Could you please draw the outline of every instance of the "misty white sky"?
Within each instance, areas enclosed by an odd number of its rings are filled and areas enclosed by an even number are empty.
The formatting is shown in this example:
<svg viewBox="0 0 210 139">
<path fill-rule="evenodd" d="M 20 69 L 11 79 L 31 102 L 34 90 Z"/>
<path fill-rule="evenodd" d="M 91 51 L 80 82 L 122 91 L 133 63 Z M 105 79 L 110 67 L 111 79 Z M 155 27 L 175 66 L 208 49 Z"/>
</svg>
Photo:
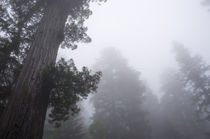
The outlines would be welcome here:
<svg viewBox="0 0 210 139">
<path fill-rule="evenodd" d="M 65 49 L 66 50 L 60 50 L 59 55 L 66 58 L 73 58 L 78 67 L 85 66 L 91 67 L 95 63 L 96 59 L 100 56 L 100 52 L 103 48 L 112 46 L 118 48 L 128 60 L 131 66 L 142 73 L 142 78 L 148 82 L 149 86 L 153 89 L 154 93 L 157 93 L 159 86 L 159 77 L 162 72 L 169 67 L 175 66 L 174 55 L 172 52 L 172 42 L 177 41 L 183 44 L 193 52 L 202 55 L 207 62 L 210 63 L 210 12 L 208 12 L 208 8 L 201 5 L 201 0 L 109 0 L 100 6 L 96 4 L 92 4 L 93 15 L 87 20 L 86 24 L 89 28 L 88 33 L 92 38 L 92 42 L 88 44 L 80 44 L 78 48 L 73 51 Z"/>
</svg>

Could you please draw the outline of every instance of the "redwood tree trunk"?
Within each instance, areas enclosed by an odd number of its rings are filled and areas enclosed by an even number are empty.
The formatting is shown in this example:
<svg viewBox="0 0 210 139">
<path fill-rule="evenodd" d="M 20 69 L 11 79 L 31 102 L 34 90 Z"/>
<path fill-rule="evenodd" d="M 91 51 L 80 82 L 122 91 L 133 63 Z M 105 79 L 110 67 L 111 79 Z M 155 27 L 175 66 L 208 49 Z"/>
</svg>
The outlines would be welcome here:
<svg viewBox="0 0 210 139">
<path fill-rule="evenodd" d="M 43 129 L 45 118 L 49 97 L 49 91 L 41 91 L 41 87 L 42 73 L 43 69 L 50 64 L 55 62 L 59 45 L 63 39 L 63 35 L 65 23 L 68 15 L 68 6 L 65 0 L 52 0 L 54 1 L 47 5 L 44 15 L 41 21 L 37 31 L 35 35 L 34 41 L 32 42 L 30 50 L 23 68 L 21 73 L 19 77 L 15 88 L 9 102 L 8 107 L 3 116 L 1 120 L 0 127 L 0 139 L 41 139 L 43 134 Z"/>
</svg>

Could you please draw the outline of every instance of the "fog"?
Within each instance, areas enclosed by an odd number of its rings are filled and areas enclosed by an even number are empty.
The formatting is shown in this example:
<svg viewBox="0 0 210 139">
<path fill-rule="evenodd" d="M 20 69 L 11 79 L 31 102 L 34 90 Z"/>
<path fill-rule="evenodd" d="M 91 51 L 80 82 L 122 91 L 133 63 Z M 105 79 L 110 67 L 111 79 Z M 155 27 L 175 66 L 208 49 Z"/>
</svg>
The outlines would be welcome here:
<svg viewBox="0 0 210 139">
<path fill-rule="evenodd" d="M 0 134 L 1 139 L 118 139 L 210 139 L 210 134 L 210 26 L 210 0 L 79 0 L 1 0 L 0 5 Z"/>
<path fill-rule="evenodd" d="M 85 22 L 88 29 L 88 34 L 92 37 L 92 42 L 88 44 L 84 44 L 80 43 L 78 48 L 73 51 L 65 49 L 60 49 L 58 57 L 73 58 L 78 67 L 86 66 L 94 70 L 100 70 L 103 74 L 101 81 L 99 85 L 98 94 L 92 95 L 88 100 L 84 101 L 82 110 L 83 120 L 88 131 L 86 138 L 94 138 L 115 139 L 119 138 L 166 139 L 207 139 L 209 132 L 209 125 L 208 121 L 196 122 L 195 106 L 192 101 L 193 94 L 187 94 L 185 89 L 190 90 L 190 85 L 184 84 L 176 76 L 183 76 L 184 72 L 178 75 L 182 70 L 187 68 L 181 66 L 184 62 L 178 58 L 183 54 L 190 57 L 199 55 L 205 64 L 210 64 L 210 43 L 209 39 L 210 33 L 210 24 L 209 1 L 189 0 L 178 0 L 174 1 L 162 0 L 131 0 L 127 1 L 123 0 L 111 0 L 101 5 L 92 3 L 91 8 L 94 14 Z M 141 79 L 139 83 L 146 87 L 146 93 L 140 94 L 145 96 L 143 103 L 141 108 L 149 113 L 146 114 L 146 121 L 136 122 L 139 126 L 134 129 L 131 128 L 135 125 L 130 125 L 125 123 L 126 131 L 123 130 L 123 125 L 120 126 L 120 121 L 111 121 L 118 117 L 116 113 L 123 115 L 118 109 L 114 109 L 118 102 L 121 107 L 131 107 L 132 110 L 127 109 L 124 113 L 132 114 L 136 111 L 130 103 L 119 99 L 116 93 L 122 91 L 120 96 L 135 101 L 135 99 L 123 94 L 126 88 L 133 88 L 128 91 L 130 95 L 136 96 L 131 91 L 135 88 L 135 84 L 130 77 Z M 121 65 L 123 63 L 131 68 L 135 75 L 126 75 L 128 71 L 117 74 L 117 71 L 129 68 Z M 115 74 L 112 80 L 109 80 L 109 72 L 105 67 L 106 64 L 113 68 Z M 114 80 L 119 78 L 122 80 L 128 80 L 128 84 L 123 86 L 123 82 L 119 81 L 120 84 L 114 83 Z M 115 60 L 115 57 L 124 57 L 124 62 Z M 136 116 L 124 118 L 124 122 L 128 122 Z M 208 112 L 204 112 L 198 116 L 204 118 Z M 127 129 L 133 131 L 133 134 L 127 134 Z M 138 116 L 141 117 L 144 112 L 141 111 Z M 111 51 L 117 52 L 113 55 Z M 175 49 L 176 46 L 181 48 Z M 107 85 L 109 81 L 111 85 Z M 109 94 L 114 90 L 113 94 Z M 134 73 L 138 72 L 141 74 Z"/>
<path fill-rule="evenodd" d="M 73 51 L 69 50 L 60 50 L 59 56 L 74 59 L 76 64 L 80 67 L 85 66 L 91 67 L 96 61 L 100 54 L 100 51 L 107 47 L 115 47 L 119 49 L 128 60 L 130 65 L 137 70 L 141 72 L 143 77 L 153 90 L 154 93 L 159 94 L 159 77 L 165 69 L 176 66 L 173 52 L 172 54 L 173 42 L 180 42 L 194 53 L 199 54 L 209 63 L 210 40 L 209 42 L 210 30 L 209 26 L 210 22 L 210 14 L 208 11 L 208 7 L 203 6 L 200 0 L 178 0 L 174 1 L 162 0 L 131 0 L 127 1 L 111 0 L 103 4 L 99 5 L 95 3 L 91 5 L 93 13 L 87 21 L 86 24 L 88 28 L 88 34 L 92 38 L 92 42 L 89 44 L 79 44 L 79 48 Z"/>
</svg>

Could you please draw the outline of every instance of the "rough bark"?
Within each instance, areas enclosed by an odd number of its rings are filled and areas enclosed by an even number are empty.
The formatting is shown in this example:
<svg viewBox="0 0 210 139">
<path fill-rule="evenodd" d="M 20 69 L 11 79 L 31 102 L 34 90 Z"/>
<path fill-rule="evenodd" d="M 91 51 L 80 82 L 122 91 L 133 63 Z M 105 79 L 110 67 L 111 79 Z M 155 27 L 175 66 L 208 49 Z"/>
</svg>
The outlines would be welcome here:
<svg viewBox="0 0 210 139">
<path fill-rule="evenodd" d="M 65 0 L 55 0 L 47 6 L 46 10 L 35 35 L 34 41 L 32 42 L 30 50 L 23 68 L 21 73 L 19 77 L 15 88 L 9 102 L 8 107 L 5 112 L 1 119 L 0 128 L 0 139 L 41 139 L 42 137 L 45 118 L 49 97 L 49 91 L 45 90 L 45 91 L 41 90 L 42 70 L 50 64 L 55 62 L 59 45 L 63 39 L 63 35 L 65 23 L 68 15 L 67 14 L 68 6 Z"/>
</svg>

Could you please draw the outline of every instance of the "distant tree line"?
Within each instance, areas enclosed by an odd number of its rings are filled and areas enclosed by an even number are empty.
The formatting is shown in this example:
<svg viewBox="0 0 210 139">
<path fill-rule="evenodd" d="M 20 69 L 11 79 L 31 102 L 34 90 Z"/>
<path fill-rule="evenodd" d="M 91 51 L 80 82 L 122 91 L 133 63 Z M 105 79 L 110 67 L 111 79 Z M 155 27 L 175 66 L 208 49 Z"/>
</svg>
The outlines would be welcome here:
<svg viewBox="0 0 210 139">
<path fill-rule="evenodd" d="M 193 56 L 186 48 L 177 43 L 174 49 L 178 66 L 178 70 L 171 70 L 163 74 L 162 79 L 162 89 L 163 95 L 160 100 L 154 95 L 146 84 L 139 77 L 139 73 L 130 67 L 125 59 L 118 50 L 111 48 L 105 49 L 96 65 L 94 69 L 103 71 L 103 75 L 100 83 L 101 72 L 93 73 L 84 66 L 80 72 L 76 67 L 73 60 L 69 60 L 61 59 L 56 62 L 58 47 L 75 49 L 78 42 L 91 42 L 90 38 L 86 33 L 87 29 L 84 25 L 84 21 L 90 16 L 92 12 L 89 8 L 91 0 L 2 0 L 0 3 L 0 114 L 1 118 L 0 125 L 0 138 L 5 139 L 16 138 L 14 139 L 42 138 L 44 123 L 46 127 L 44 138 L 110 139 L 139 139 L 207 139 L 210 137 L 209 125 L 210 115 L 210 66 L 204 62 L 200 56 Z M 94 108 L 94 112 L 91 119 L 92 121 L 89 126 L 84 126 L 84 121 L 79 111 L 78 102 L 97 90 L 99 83 L 98 93 L 91 98 L 91 102 Z M 47 116 L 49 123 L 45 122 L 47 109 L 49 114 Z M 209 0 L 205 0 L 204 4 L 209 5 Z"/>
<path fill-rule="evenodd" d="M 176 55 L 176 59 L 178 66 L 178 70 L 172 69 L 169 70 L 164 73 L 161 78 L 162 82 L 160 83 L 162 84 L 161 91 L 163 95 L 160 100 L 158 107 L 152 108 L 154 107 L 148 104 L 155 99 L 148 98 L 148 102 L 146 106 L 150 107 L 149 111 L 151 115 L 150 120 L 152 124 L 153 138 L 158 139 L 207 139 L 209 138 L 209 130 L 210 124 L 209 120 L 210 101 L 209 97 L 210 93 L 210 76 L 209 72 L 210 70 L 210 66 L 204 62 L 202 58 L 198 55 L 192 56 L 188 50 L 182 44 L 176 43 L 174 47 L 174 51 Z"/>
<path fill-rule="evenodd" d="M 201 57 L 197 55 L 194 56 L 182 45 L 178 43 L 174 46 L 175 57 L 178 65 L 178 69 L 170 69 L 163 73 L 161 77 L 161 91 L 163 95 L 158 99 L 156 95 L 154 95 L 149 87 L 139 77 L 139 73 L 130 67 L 129 66 L 127 61 L 117 49 L 112 48 L 108 48 L 103 51 L 100 57 L 94 66 L 96 70 L 101 70 L 103 74 L 99 85 L 98 92 L 91 97 L 90 103 L 93 104 L 94 111 L 91 118 L 90 117 L 91 122 L 88 126 L 84 124 L 84 119 L 79 115 L 75 115 L 73 119 L 69 119 L 66 126 L 58 129 L 52 128 L 48 128 L 45 138 L 50 137 L 57 139 L 61 136 L 66 134 L 65 138 L 70 137 L 72 135 L 81 135 L 78 139 L 130 139 L 128 138 L 137 139 L 139 138 L 144 139 L 209 139 L 209 129 L 210 125 L 209 118 L 209 89 L 210 77 L 209 70 L 210 66 L 203 61 Z M 80 126 L 79 130 L 74 130 L 70 125 Z"/>
</svg>

